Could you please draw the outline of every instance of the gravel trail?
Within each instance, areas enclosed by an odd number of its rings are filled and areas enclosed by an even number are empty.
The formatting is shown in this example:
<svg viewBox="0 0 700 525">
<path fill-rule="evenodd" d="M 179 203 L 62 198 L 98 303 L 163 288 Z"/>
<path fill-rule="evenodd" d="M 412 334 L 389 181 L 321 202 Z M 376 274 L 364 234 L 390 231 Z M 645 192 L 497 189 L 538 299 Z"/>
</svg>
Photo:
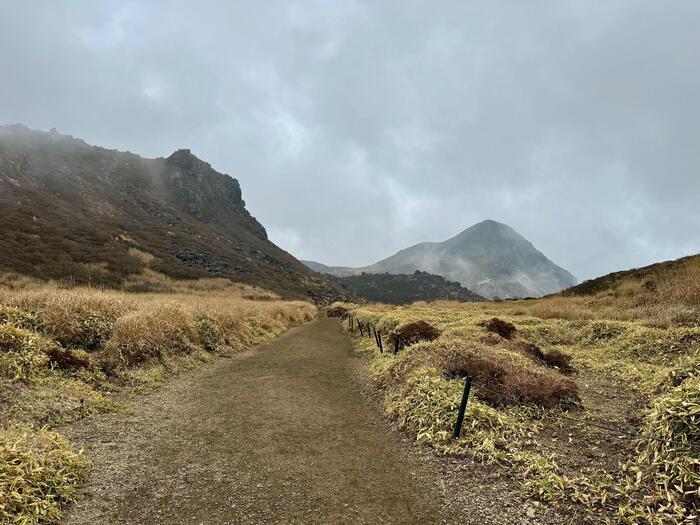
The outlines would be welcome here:
<svg viewBox="0 0 700 525">
<path fill-rule="evenodd" d="M 66 428 L 68 437 L 84 447 L 94 463 L 91 479 L 67 514 L 67 524 L 200 524 L 281 523 L 526 523 L 524 505 L 518 502 L 517 491 L 501 480 L 485 481 L 483 472 L 464 473 L 470 463 L 450 464 L 405 442 L 400 434 L 392 431 L 364 393 L 356 375 L 359 359 L 335 320 L 323 318 L 291 330 L 274 341 L 178 377 L 156 393 L 132 400 L 128 414 L 107 414 L 87 419 Z"/>
</svg>

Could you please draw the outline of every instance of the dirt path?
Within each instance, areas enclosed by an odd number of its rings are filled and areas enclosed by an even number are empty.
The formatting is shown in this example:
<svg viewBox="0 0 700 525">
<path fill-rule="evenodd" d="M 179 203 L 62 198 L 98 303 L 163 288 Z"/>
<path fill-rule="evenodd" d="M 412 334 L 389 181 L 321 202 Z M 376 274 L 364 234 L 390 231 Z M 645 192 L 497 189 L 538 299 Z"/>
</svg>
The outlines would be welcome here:
<svg viewBox="0 0 700 525">
<path fill-rule="evenodd" d="M 85 420 L 65 430 L 69 437 L 84 446 L 95 464 L 91 480 L 67 516 L 68 524 L 125 523 L 141 524 L 312 523 L 526 523 L 525 510 L 509 486 L 498 481 L 473 486 L 468 475 L 453 488 L 445 487 L 445 462 L 411 450 L 370 407 L 353 375 L 358 360 L 335 320 L 322 319 L 292 330 L 275 341 L 179 378 L 155 394 L 136 400 L 129 414 L 109 414 Z M 462 499 L 453 496 L 458 489 Z"/>
</svg>

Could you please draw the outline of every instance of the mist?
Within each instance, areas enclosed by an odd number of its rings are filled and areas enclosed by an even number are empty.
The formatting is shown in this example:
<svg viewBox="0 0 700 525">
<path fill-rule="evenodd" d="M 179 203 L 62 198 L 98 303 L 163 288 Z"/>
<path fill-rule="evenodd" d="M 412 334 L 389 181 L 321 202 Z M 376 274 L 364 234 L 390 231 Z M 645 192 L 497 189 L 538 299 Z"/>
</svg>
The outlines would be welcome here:
<svg viewBox="0 0 700 525">
<path fill-rule="evenodd" d="M 20 122 L 35 129 L 57 129 L 98 145 L 157 158 L 183 147 L 240 181 L 247 207 L 267 229 L 271 240 L 298 257 L 333 265 L 363 266 L 420 241 L 442 241 L 487 217 L 511 225 L 551 259 L 581 279 L 699 252 L 700 137 L 699 3 L 690 1 L 542 2 L 250 2 L 72 2 L 27 2 L 0 5 L 0 59 L 5 73 L 0 88 L 0 123 Z"/>
</svg>

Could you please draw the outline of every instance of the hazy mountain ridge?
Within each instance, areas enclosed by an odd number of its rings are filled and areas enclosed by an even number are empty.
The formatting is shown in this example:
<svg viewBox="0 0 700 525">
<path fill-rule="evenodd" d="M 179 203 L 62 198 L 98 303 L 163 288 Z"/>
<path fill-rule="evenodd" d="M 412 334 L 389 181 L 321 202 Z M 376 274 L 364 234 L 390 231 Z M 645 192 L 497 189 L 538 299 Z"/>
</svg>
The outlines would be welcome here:
<svg viewBox="0 0 700 525">
<path fill-rule="evenodd" d="M 117 286 L 126 278 L 143 270 L 144 260 L 137 252 L 147 253 L 149 268 L 173 277 L 184 278 L 219 276 L 267 288 L 287 296 L 308 297 L 323 301 L 337 297 L 338 290 L 325 279 L 310 271 L 292 256 L 269 241 L 264 228 L 246 209 L 238 180 L 217 171 L 185 149 L 176 151 L 167 158 L 146 159 L 134 154 L 91 146 L 81 140 L 54 132 L 33 131 L 21 125 L 0 126 L 0 271 L 11 271 L 47 279 L 62 279 Z"/>
<path fill-rule="evenodd" d="M 351 275 L 361 273 L 380 273 L 407 274 L 420 270 L 439 275 L 451 281 L 455 281 L 477 294 L 487 298 L 534 297 L 557 292 L 576 284 L 576 278 L 569 272 L 555 264 L 512 228 L 492 220 L 485 220 L 465 230 L 459 234 L 443 242 L 424 242 L 401 250 L 395 254 L 374 264 L 362 268 L 326 267 L 325 272 L 339 276 Z"/>
<path fill-rule="evenodd" d="M 419 271 L 409 274 L 367 273 L 342 277 L 329 276 L 341 288 L 361 298 L 374 302 L 380 302 L 390 304 L 407 304 L 417 301 L 454 300 L 461 302 L 474 301 L 481 301 L 485 299 L 463 287 L 459 283 L 449 281 L 440 276 Z"/>
</svg>

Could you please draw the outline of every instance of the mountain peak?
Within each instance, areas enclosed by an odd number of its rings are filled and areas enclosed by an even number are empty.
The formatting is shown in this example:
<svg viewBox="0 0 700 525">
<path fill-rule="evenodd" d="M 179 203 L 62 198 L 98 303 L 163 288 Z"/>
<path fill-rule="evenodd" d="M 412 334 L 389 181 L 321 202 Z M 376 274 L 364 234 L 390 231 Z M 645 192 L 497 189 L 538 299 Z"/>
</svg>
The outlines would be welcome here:
<svg viewBox="0 0 700 525">
<path fill-rule="evenodd" d="M 576 281 L 574 276 L 551 261 L 513 228 L 505 224 L 488 218 L 468 228 L 446 241 L 437 243 L 422 243 L 402 250 L 390 257 L 365 268 L 369 272 L 410 273 L 416 270 L 426 271 L 460 283 L 465 287 L 483 296 L 493 298 L 539 296 L 555 292 L 573 285 Z"/>
</svg>

